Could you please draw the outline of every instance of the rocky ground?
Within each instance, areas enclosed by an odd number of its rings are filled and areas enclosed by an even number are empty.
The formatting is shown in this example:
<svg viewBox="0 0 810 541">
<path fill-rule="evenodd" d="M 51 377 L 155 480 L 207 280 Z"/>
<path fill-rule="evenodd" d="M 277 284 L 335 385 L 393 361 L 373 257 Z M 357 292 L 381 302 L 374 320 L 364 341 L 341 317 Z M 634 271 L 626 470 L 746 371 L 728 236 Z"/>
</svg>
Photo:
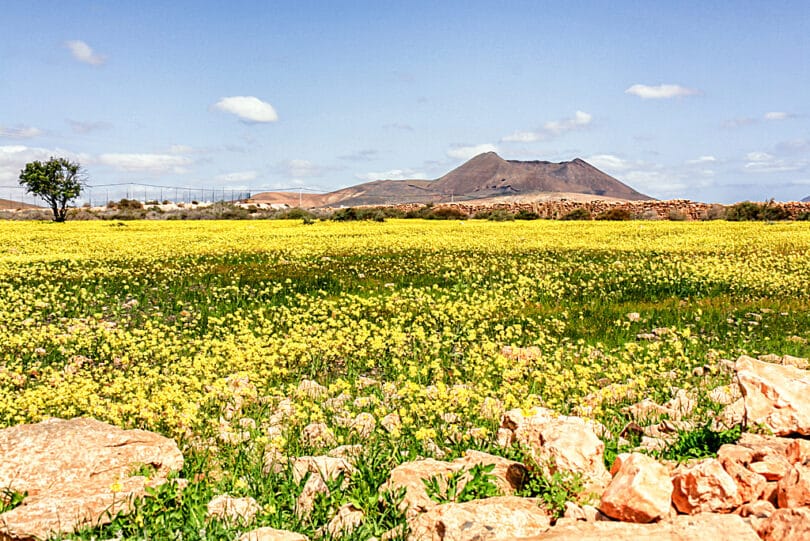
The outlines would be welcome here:
<svg viewBox="0 0 810 541">
<path fill-rule="evenodd" d="M 531 461 L 525 464 L 476 450 L 452 461 L 422 459 L 404 463 L 394 468 L 380 491 L 403 494 L 399 505 L 408 518 L 409 532 L 393 531 L 381 537 L 392 540 L 406 535 L 409 540 L 586 539 L 716 540 L 799 539 L 810 536 L 810 400 L 810 372 L 804 369 L 807 360 L 787 356 L 758 360 L 744 356 L 723 366 L 735 373 L 733 385 L 711 390 L 718 402 L 729 404 L 714 422 L 728 424 L 741 423 L 747 428 L 736 443 L 720 446 L 716 457 L 680 462 L 657 460 L 643 453 L 668 437 L 666 423 L 675 424 L 694 405 L 687 393 L 678 394 L 666 405 L 643 400 L 633 406 L 637 421 L 624 430 L 644 433 L 638 452 L 619 454 L 609 472 L 604 464 L 603 426 L 583 417 L 558 415 L 548 409 L 510 410 L 502 418 L 498 439 L 504 448 L 517 444 L 528 450 Z M 6 511 L 0 514 L 0 540 L 33 540 L 71 532 L 82 526 L 102 524 L 131 509 L 135 498 L 142 498 L 183 468 L 183 457 L 174 441 L 143 430 L 125 430 L 91 419 L 50 420 L 38 424 L 13 426 L 0 431 L 0 486 L 4 487 Z M 269 450 L 264 463 L 268 472 L 290 467 L 301 486 L 295 513 L 306 514 L 312 511 L 314 499 L 341 475 L 352 472 L 361 446 L 341 446 L 322 456 L 285 457 Z M 270 528 L 249 528 L 259 508 L 255 500 L 219 494 L 208 503 L 208 516 L 242 525 L 241 541 L 302 540 L 302 534 Z M 546 474 L 573 473 L 583 479 L 581 490 L 556 515 L 544 501 L 518 496 L 531 468 L 547 468 Z M 338 537 L 364 521 L 363 511 L 346 503 L 320 533 L 326 538 Z M 480 489 L 484 478 L 494 484 L 491 491 L 459 503 L 458 495 Z M 670 420 L 644 427 L 645 415 L 666 411 Z M 313 424 L 304 431 L 317 439 L 321 428 Z M 13 507 L 9 500 L 15 494 L 24 495 Z"/>
</svg>

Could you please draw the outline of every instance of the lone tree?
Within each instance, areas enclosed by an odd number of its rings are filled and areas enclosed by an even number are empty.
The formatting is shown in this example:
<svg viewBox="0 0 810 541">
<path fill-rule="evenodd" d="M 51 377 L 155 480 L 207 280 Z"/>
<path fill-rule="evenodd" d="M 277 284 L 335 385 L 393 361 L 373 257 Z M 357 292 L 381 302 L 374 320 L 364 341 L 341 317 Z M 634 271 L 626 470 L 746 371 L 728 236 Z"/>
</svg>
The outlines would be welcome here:
<svg viewBox="0 0 810 541">
<path fill-rule="evenodd" d="M 26 164 L 19 177 L 19 182 L 21 186 L 25 187 L 27 192 L 40 197 L 46 201 L 52 210 L 55 222 L 64 222 L 67 214 L 67 204 L 78 197 L 81 193 L 84 183 L 84 173 L 79 163 L 72 162 L 65 158 L 56 158 L 52 157 L 46 162 L 34 161 Z"/>
</svg>

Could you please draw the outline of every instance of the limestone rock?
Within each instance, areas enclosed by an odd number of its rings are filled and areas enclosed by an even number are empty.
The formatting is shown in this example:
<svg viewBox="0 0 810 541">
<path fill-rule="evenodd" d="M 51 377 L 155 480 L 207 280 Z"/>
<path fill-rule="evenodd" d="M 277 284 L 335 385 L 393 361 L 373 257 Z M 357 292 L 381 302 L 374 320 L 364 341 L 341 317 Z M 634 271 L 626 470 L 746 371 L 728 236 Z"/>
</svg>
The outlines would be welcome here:
<svg viewBox="0 0 810 541">
<path fill-rule="evenodd" d="M 619 468 L 609 486 L 602 496 L 599 508 L 604 514 L 615 519 L 627 522 L 647 523 L 667 515 L 670 509 L 673 486 L 666 468 L 653 459 L 645 455 L 634 453 L 622 457 Z"/>
<path fill-rule="evenodd" d="M 556 416 L 551 412 L 543 408 L 533 408 L 526 416 L 520 409 L 508 411 L 502 419 L 501 428 L 513 430 L 516 441 L 528 448 L 534 460 L 542 466 L 547 466 L 553 471 L 560 470 L 583 474 L 587 483 L 607 484 L 609 477 L 603 462 L 604 445 L 584 419 L 570 416 Z"/>
<path fill-rule="evenodd" d="M 729 512 L 743 503 L 741 495 L 734 480 L 726 471 L 717 459 L 707 459 L 693 466 L 684 468 L 676 472 L 672 479 L 674 487 L 672 502 L 680 513 L 693 514 L 708 512 Z"/>
<path fill-rule="evenodd" d="M 328 394 L 327 388 L 312 380 L 305 379 L 300 381 L 297 390 L 301 395 L 314 399 L 322 398 Z"/>
<path fill-rule="evenodd" d="M 489 473 L 494 477 L 494 481 L 502 494 L 506 495 L 510 494 L 521 487 L 528 473 L 526 467 L 521 463 L 479 451 L 473 450 L 467 450 L 463 457 L 453 460 L 452 464 L 464 470 L 469 470 L 478 465 L 494 465 L 494 469 Z"/>
<path fill-rule="evenodd" d="M 428 458 L 423 460 L 412 461 L 401 464 L 392 470 L 388 480 L 382 486 L 380 490 L 391 491 L 405 487 L 405 495 L 399 509 L 407 510 L 409 517 L 428 510 L 436 506 L 436 502 L 429 497 L 423 481 L 437 476 L 441 481 L 457 469 L 451 463 Z"/>
<path fill-rule="evenodd" d="M 240 522 L 244 524 L 249 524 L 253 519 L 260 508 L 255 499 L 251 497 L 235 498 L 228 495 L 218 495 L 211 500 L 207 505 L 207 513 L 208 517 L 215 517 L 228 522 Z"/>
<path fill-rule="evenodd" d="M 761 460 L 752 462 L 748 467 L 750 470 L 759 474 L 769 481 L 778 481 L 786 474 L 791 465 L 788 461 L 786 457 L 779 455 L 771 454 L 766 456 Z"/>
<path fill-rule="evenodd" d="M 729 405 L 735 402 L 742 397 L 739 385 L 734 383 L 717 387 L 709 391 L 708 398 L 714 402 L 723 405 Z"/>
<path fill-rule="evenodd" d="M 775 510 L 775 508 L 771 502 L 759 500 L 759 501 L 750 502 L 743 505 L 734 512 L 742 517 L 749 517 L 753 516 L 759 518 L 768 518 Z"/>
<path fill-rule="evenodd" d="M 301 457 L 296 457 L 292 462 L 293 477 L 296 483 L 300 483 L 308 473 L 321 476 L 326 481 L 333 481 L 342 473 L 347 479 L 355 470 L 351 463 L 345 459 L 328 456 L 305 456 Z"/>
<path fill-rule="evenodd" d="M 639 524 L 620 522 L 583 522 L 561 527 L 555 527 L 542 534 L 526 538 L 520 541 L 694 541 L 760 541 L 757 534 L 740 516 L 703 513 L 692 516 L 678 516 L 671 520 L 650 524 Z"/>
<path fill-rule="evenodd" d="M 336 442 L 335 437 L 331 429 L 324 423 L 311 423 L 303 428 L 301 435 L 301 440 L 304 445 L 312 447 L 325 447 L 334 446 Z"/>
<path fill-rule="evenodd" d="M 723 467 L 736 484 L 739 494 L 741 503 L 745 503 L 754 501 L 760 498 L 764 491 L 767 484 L 766 478 L 748 469 L 738 462 L 727 458 L 725 459 L 719 459 Z"/>
<path fill-rule="evenodd" d="M 749 426 L 764 425 L 776 435 L 789 435 L 793 434 L 810 435 L 810 373 L 792 366 L 782 366 L 761 361 L 742 355 L 736 362 L 737 376 L 744 396 L 746 420 Z"/>
<path fill-rule="evenodd" d="M 268 527 L 257 528 L 243 534 L 239 537 L 239 541 L 308 541 L 308 538 L 304 535 L 298 533 L 285 530 L 280 530 Z"/>
<path fill-rule="evenodd" d="M 311 475 L 305 483 L 301 493 L 296 501 L 295 510 L 296 514 L 300 517 L 308 517 L 314 508 L 315 500 L 318 494 L 330 495 L 330 492 L 323 478 L 319 475 Z"/>
<path fill-rule="evenodd" d="M 790 508 L 810 506 L 810 468 L 803 466 L 796 465 L 791 467 L 783 478 L 778 482 L 777 489 L 777 500 L 779 508 Z"/>
<path fill-rule="evenodd" d="M 505 496 L 467 502 L 458 504 L 454 503 L 442 504 L 421 515 L 413 522 L 409 541 L 492 541 L 519 538 L 535 535 L 550 528 L 550 518 L 534 499 Z"/>
<path fill-rule="evenodd" d="M 179 471 L 183 465 L 183 456 L 174 441 L 154 433 L 141 430 L 126 430 L 89 418 L 77 418 L 70 420 L 50 419 L 37 424 L 19 425 L 0 430 L 0 487 L 28 493 L 21 506 L 0 515 L 0 538 L 19 539 L 45 538 L 57 532 L 69 533 L 86 524 L 104 524 L 111 520 L 115 513 L 129 511 L 131 499 L 145 495 L 145 486 L 163 483 L 170 471 Z M 145 465 L 155 468 L 149 480 L 142 476 L 132 476 L 132 472 Z"/>
<path fill-rule="evenodd" d="M 810 440 L 796 439 L 791 442 L 786 449 L 785 452 L 786 457 L 789 463 L 793 464 L 806 465 L 810 462 Z"/>
<path fill-rule="evenodd" d="M 367 412 L 361 412 L 352 420 L 350 426 L 351 430 L 357 434 L 362 438 L 368 438 L 374 431 L 376 427 L 376 421 L 373 415 Z"/>
<path fill-rule="evenodd" d="M 468 450 L 462 457 L 450 462 L 439 461 L 432 459 L 417 460 L 401 464 L 392 470 L 389 478 L 380 490 L 396 490 L 403 487 L 407 490 L 400 508 L 408 510 L 409 517 L 438 505 L 428 495 L 423 481 L 437 476 L 440 489 L 445 490 L 447 478 L 452 474 L 461 471 L 467 471 L 478 465 L 494 465 L 493 471 L 494 481 L 503 494 L 509 494 L 520 487 L 527 472 L 525 466 L 517 462 L 478 451 Z M 463 484 L 467 481 L 463 478 L 459 481 Z"/>
<path fill-rule="evenodd" d="M 335 516 L 329 522 L 325 528 L 331 538 L 338 538 L 351 532 L 361 524 L 364 518 L 364 514 L 362 510 L 356 507 L 352 504 L 345 504 L 339 508 Z"/>
<path fill-rule="evenodd" d="M 810 538 L 810 508 L 804 507 L 792 509 L 779 509 L 773 512 L 760 526 L 758 532 L 761 538 L 766 541 L 801 540 Z"/>
</svg>

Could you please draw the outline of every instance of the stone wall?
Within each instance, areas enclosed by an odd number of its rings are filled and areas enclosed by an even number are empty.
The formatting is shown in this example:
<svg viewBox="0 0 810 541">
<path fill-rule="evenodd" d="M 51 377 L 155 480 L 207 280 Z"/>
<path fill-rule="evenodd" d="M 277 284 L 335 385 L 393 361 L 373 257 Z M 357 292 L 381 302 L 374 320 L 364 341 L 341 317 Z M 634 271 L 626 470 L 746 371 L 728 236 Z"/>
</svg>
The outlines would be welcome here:
<svg viewBox="0 0 810 541">
<path fill-rule="evenodd" d="M 579 202 L 562 199 L 552 201 L 524 203 L 477 204 L 473 202 L 439 203 L 434 208 L 450 207 L 455 208 L 468 215 L 472 216 L 480 212 L 499 210 L 516 213 L 522 210 L 534 212 L 543 218 L 557 219 L 578 208 L 586 208 L 593 216 L 611 209 L 620 209 L 628 211 L 633 217 L 644 219 L 670 219 L 701 220 L 712 218 L 722 218 L 727 207 L 719 204 L 700 203 L 687 200 L 647 201 L 629 201 L 625 202 L 603 201 Z M 773 203 L 774 206 L 783 208 L 794 218 L 803 212 L 810 212 L 810 203 L 796 202 Z M 394 206 L 405 212 L 422 208 L 422 204 L 406 204 Z"/>
</svg>

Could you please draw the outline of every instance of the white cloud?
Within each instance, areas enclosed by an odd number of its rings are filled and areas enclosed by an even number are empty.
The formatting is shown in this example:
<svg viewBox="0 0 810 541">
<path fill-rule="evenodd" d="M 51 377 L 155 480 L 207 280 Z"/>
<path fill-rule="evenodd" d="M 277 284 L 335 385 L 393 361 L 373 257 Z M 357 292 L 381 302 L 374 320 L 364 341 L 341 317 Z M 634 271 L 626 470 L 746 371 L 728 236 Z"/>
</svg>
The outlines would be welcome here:
<svg viewBox="0 0 810 541">
<path fill-rule="evenodd" d="M 80 134 L 84 134 L 92 132 L 111 128 L 112 126 L 110 123 L 98 121 L 94 122 L 86 122 L 67 119 L 67 121 L 74 133 Z"/>
<path fill-rule="evenodd" d="M 98 163 L 126 171 L 140 171 L 156 173 L 163 173 L 170 172 L 178 174 L 182 174 L 187 172 L 186 167 L 192 164 L 192 160 L 186 157 L 167 154 L 141 153 L 107 153 L 101 154 L 98 158 Z"/>
<path fill-rule="evenodd" d="M 558 135 L 565 132 L 575 130 L 586 126 L 590 124 L 593 116 L 583 111 L 576 111 L 574 117 L 560 120 L 549 121 L 544 124 L 544 130 L 553 135 Z"/>
<path fill-rule="evenodd" d="M 701 156 L 695 159 L 689 160 L 686 163 L 691 165 L 700 164 L 712 163 L 717 161 L 716 157 L 709 155 Z"/>
<path fill-rule="evenodd" d="M 36 160 L 45 161 L 53 157 L 65 157 L 71 160 L 77 161 L 83 165 L 90 160 L 90 156 L 83 154 L 78 154 L 62 149 L 50 149 L 30 147 L 23 145 L 8 145 L 4 146 L 0 145 L 0 184 L 11 185 L 15 185 L 18 180 L 20 172 L 25 166 L 26 163 Z"/>
<path fill-rule="evenodd" d="M 213 107 L 219 110 L 235 115 L 244 121 L 254 123 L 266 123 L 278 121 L 278 116 L 272 105 L 254 96 L 233 96 L 221 98 Z"/>
<path fill-rule="evenodd" d="M 592 115 L 582 111 L 576 111 L 573 117 L 556 120 L 547 121 L 542 128 L 535 131 L 518 131 L 503 138 L 502 141 L 507 142 L 514 142 L 525 143 L 546 140 L 550 138 L 559 136 L 567 132 L 585 128 L 592 122 Z"/>
<path fill-rule="evenodd" d="M 733 129 L 739 128 L 752 125 L 757 123 L 756 119 L 748 117 L 741 117 L 724 121 L 722 125 L 724 128 Z"/>
<path fill-rule="evenodd" d="M 425 179 L 429 178 L 424 173 L 410 169 L 394 169 L 389 171 L 379 172 L 370 172 L 364 175 L 357 175 L 356 178 L 369 181 L 380 180 L 404 180 Z"/>
<path fill-rule="evenodd" d="M 463 160 L 468 160 L 480 154 L 488 152 L 498 152 L 498 148 L 494 145 L 490 144 L 478 144 L 480 145 L 466 146 L 457 146 L 446 151 L 446 155 L 451 158 Z"/>
<path fill-rule="evenodd" d="M 376 159 L 379 152 L 374 149 L 365 149 L 357 151 L 351 154 L 339 156 L 339 159 L 343 160 L 352 161 L 372 161 Z"/>
<path fill-rule="evenodd" d="M 634 163 L 614 155 L 608 154 L 600 154 L 587 157 L 586 161 L 595 167 L 606 171 L 607 172 L 619 172 L 628 170 L 635 165 Z"/>
<path fill-rule="evenodd" d="M 405 123 L 394 122 L 396 123 L 391 123 L 383 125 L 383 128 L 386 129 L 406 131 L 414 131 L 414 127 L 409 124 Z"/>
<path fill-rule="evenodd" d="M 760 151 L 756 151 L 747 153 L 744 158 L 746 162 L 743 167 L 743 171 L 751 173 L 772 173 L 796 171 L 801 169 L 807 165 L 805 162 L 791 162 L 773 155 L 769 153 Z"/>
<path fill-rule="evenodd" d="M 65 42 L 65 45 L 70 51 L 75 60 L 80 62 L 96 66 L 104 64 L 107 58 L 98 54 L 85 42 L 80 40 L 72 40 Z"/>
<path fill-rule="evenodd" d="M 773 121 L 774 120 L 785 120 L 793 117 L 792 113 L 782 112 L 768 112 L 764 114 L 764 119 Z"/>
<path fill-rule="evenodd" d="M 502 141 L 507 142 L 516 142 L 525 143 L 538 141 L 546 138 L 545 134 L 539 132 L 523 131 L 517 131 L 503 138 Z"/>
<path fill-rule="evenodd" d="M 235 172 L 224 174 L 219 175 L 215 177 L 216 180 L 224 182 L 245 182 L 255 180 L 257 177 L 257 172 L 252 170 L 246 171 Z"/>
<path fill-rule="evenodd" d="M 287 161 L 284 165 L 288 175 L 296 178 L 305 177 L 313 177 L 322 176 L 324 169 L 308 160 L 296 159 Z"/>
<path fill-rule="evenodd" d="M 43 134 L 42 130 L 31 126 L 26 126 L 6 127 L 0 126 L 0 137 L 16 139 L 24 139 L 37 137 Z"/>
<path fill-rule="evenodd" d="M 625 90 L 625 93 L 635 95 L 643 99 L 667 99 L 698 94 L 697 90 L 685 87 L 675 84 L 662 84 L 657 86 L 653 86 L 640 84 L 634 84 Z"/>
<path fill-rule="evenodd" d="M 188 145 L 178 144 L 174 144 L 169 147 L 169 153 L 174 154 L 189 154 L 194 152 L 194 148 Z"/>
</svg>

